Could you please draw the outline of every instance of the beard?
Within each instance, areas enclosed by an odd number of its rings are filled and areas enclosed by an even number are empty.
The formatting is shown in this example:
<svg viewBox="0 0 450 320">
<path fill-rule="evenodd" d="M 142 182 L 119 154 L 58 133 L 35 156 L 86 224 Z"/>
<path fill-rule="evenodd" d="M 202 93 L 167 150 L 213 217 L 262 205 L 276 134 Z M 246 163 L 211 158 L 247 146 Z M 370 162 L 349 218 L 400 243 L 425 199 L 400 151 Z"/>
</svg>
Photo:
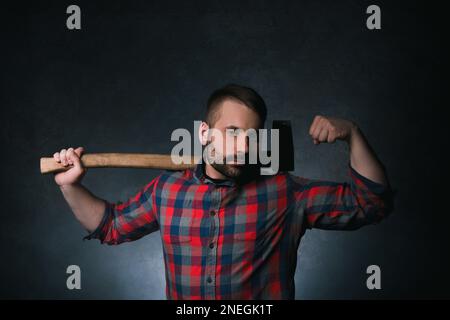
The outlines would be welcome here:
<svg viewBox="0 0 450 320">
<path fill-rule="evenodd" d="M 224 159 L 223 163 L 219 163 L 213 162 L 209 164 L 220 173 L 229 179 L 233 180 L 239 184 L 244 184 L 250 181 L 255 179 L 258 175 L 260 168 L 258 164 L 249 164 L 248 158 L 248 154 L 245 155 L 245 160 L 244 164 L 237 165 L 227 164 Z"/>
<path fill-rule="evenodd" d="M 216 150 L 212 149 L 212 153 L 207 152 L 208 163 L 216 170 L 227 178 L 233 180 L 238 184 L 244 184 L 251 181 L 255 179 L 259 176 L 260 170 L 260 165 L 258 160 L 256 164 L 250 164 L 250 153 L 240 153 L 237 155 L 227 155 L 229 156 L 220 155 L 222 162 L 218 163 L 214 161 L 215 154 Z M 210 148 L 211 141 L 205 146 Z M 234 165 L 232 164 L 239 164 L 240 165 Z"/>
<path fill-rule="evenodd" d="M 211 166 L 219 172 L 228 178 L 232 179 L 236 179 L 243 175 L 245 170 L 245 165 L 235 166 L 226 164 L 212 163 L 211 162 Z"/>
</svg>

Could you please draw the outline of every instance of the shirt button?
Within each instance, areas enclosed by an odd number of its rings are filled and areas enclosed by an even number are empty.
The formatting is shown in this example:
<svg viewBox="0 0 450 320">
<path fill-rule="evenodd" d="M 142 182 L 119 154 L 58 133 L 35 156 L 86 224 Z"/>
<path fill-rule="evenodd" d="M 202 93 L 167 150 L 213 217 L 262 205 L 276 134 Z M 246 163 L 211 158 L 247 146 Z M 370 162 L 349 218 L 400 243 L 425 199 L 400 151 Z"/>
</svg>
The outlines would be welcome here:
<svg viewBox="0 0 450 320">
<path fill-rule="evenodd" d="M 207 280 L 208 283 L 211 283 L 212 282 L 212 278 L 210 277 L 208 277 Z"/>
<path fill-rule="evenodd" d="M 214 247 L 214 243 L 210 243 L 209 246 L 212 250 Z"/>
<path fill-rule="evenodd" d="M 217 213 L 213 210 L 211 210 L 210 213 L 211 216 L 213 216 Z"/>
</svg>

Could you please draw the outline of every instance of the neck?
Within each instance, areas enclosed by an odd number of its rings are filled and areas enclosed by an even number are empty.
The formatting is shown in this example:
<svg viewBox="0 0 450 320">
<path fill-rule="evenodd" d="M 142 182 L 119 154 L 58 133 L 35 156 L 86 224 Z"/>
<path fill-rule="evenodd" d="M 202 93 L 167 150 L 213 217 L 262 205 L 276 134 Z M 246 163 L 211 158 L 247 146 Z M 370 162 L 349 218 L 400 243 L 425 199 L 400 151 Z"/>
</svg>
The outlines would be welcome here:
<svg viewBox="0 0 450 320">
<path fill-rule="evenodd" d="M 208 176 L 214 179 L 226 179 L 227 177 L 218 171 L 209 164 L 206 163 L 205 166 L 205 171 Z"/>
</svg>

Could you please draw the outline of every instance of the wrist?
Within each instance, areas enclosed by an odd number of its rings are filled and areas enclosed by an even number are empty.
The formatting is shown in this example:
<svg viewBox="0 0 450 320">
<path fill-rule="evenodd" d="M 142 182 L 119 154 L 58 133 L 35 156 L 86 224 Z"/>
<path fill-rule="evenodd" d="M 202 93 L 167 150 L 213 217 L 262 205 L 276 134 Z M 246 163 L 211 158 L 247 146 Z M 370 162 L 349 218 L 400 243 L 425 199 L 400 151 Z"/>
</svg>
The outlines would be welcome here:
<svg viewBox="0 0 450 320">
<path fill-rule="evenodd" d="M 353 122 L 350 122 L 350 126 L 349 133 L 346 140 L 350 145 L 351 143 L 355 138 L 356 137 L 360 135 L 360 130 L 357 124 Z"/>
<path fill-rule="evenodd" d="M 80 185 L 77 181 L 76 183 L 67 184 L 59 185 L 59 187 L 61 190 L 62 191 L 67 191 L 77 187 Z"/>
</svg>

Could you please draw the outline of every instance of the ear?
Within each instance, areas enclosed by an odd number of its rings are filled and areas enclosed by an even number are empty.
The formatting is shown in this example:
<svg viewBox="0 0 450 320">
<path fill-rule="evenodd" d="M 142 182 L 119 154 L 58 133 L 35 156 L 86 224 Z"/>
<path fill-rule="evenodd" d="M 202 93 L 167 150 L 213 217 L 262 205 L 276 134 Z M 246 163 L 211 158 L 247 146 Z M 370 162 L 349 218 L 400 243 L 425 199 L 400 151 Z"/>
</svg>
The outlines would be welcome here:
<svg viewBox="0 0 450 320">
<path fill-rule="evenodd" d="M 202 122 L 199 127 L 198 136 L 200 141 L 203 146 L 206 145 L 208 140 L 209 126 L 206 122 L 202 121 Z"/>
</svg>

